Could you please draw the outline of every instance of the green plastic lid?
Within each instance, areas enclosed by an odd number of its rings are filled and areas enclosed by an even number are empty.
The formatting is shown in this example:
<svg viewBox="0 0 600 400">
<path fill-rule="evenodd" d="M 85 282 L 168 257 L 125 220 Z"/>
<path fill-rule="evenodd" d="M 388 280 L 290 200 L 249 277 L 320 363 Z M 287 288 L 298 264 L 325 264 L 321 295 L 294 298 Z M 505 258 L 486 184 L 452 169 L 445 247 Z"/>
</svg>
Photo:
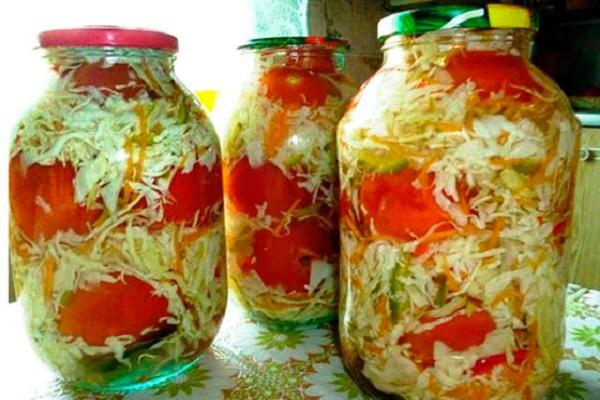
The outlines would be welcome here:
<svg viewBox="0 0 600 400">
<path fill-rule="evenodd" d="M 378 24 L 378 39 L 383 40 L 390 36 L 398 34 L 403 35 L 419 35 L 427 32 L 444 29 L 459 28 L 485 29 L 494 28 L 513 28 L 536 29 L 537 25 L 534 17 L 528 8 L 520 6 L 503 4 L 490 4 L 483 6 L 459 5 L 444 5 L 427 7 L 399 12 L 388 16 L 380 20 Z"/>
<path fill-rule="evenodd" d="M 286 36 L 278 37 L 256 38 L 248 40 L 247 42 L 238 47 L 238 50 L 243 50 L 247 49 L 252 50 L 263 49 L 277 47 L 283 47 L 293 45 L 320 44 L 327 47 L 331 47 L 332 49 L 341 48 L 348 49 L 349 45 L 348 41 L 342 38 L 325 36 Z"/>
</svg>

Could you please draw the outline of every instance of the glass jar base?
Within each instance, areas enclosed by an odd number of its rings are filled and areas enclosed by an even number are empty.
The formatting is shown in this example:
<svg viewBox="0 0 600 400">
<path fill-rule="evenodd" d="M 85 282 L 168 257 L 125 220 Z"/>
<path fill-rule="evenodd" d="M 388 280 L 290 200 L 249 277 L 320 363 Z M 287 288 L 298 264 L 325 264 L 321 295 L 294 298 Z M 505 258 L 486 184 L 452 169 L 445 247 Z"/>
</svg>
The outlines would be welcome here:
<svg viewBox="0 0 600 400">
<path fill-rule="evenodd" d="M 142 382 L 134 382 L 140 371 L 133 371 L 128 375 L 114 381 L 110 384 L 101 386 L 96 384 L 92 384 L 83 382 L 68 382 L 67 384 L 75 388 L 93 392 L 108 393 L 116 393 L 136 391 L 152 388 L 169 382 L 197 366 L 202 358 L 202 356 L 199 356 L 186 364 L 177 363 L 170 364 L 161 369 L 159 373 L 155 376 Z"/>
<path fill-rule="evenodd" d="M 276 328 L 291 329 L 299 327 L 315 327 L 325 323 L 333 322 L 337 320 L 337 313 L 331 313 L 321 316 L 304 320 L 283 320 L 271 318 L 264 313 L 259 311 L 244 310 L 245 315 L 255 321 L 263 325 L 271 326 Z"/>
</svg>

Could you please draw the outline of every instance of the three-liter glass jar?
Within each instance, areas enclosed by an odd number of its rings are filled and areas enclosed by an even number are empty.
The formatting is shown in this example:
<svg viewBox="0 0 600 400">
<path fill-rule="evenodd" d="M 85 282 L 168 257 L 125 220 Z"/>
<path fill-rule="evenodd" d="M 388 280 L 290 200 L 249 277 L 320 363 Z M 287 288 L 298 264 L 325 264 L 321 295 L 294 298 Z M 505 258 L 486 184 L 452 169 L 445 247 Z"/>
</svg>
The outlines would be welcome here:
<svg viewBox="0 0 600 400">
<path fill-rule="evenodd" d="M 222 136 L 229 282 L 232 290 L 246 309 L 258 319 L 275 323 L 294 324 L 322 321 L 335 318 L 337 313 L 338 273 L 338 186 L 335 144 L 336 127 L 354 87 L 343 70 L 345 41 L 318 37 L 283 37 L 253 40 L 241 47 L 242 80 L 234 85 L 217 106 L 215 118 Z"/>
<path fill-rule="evenodd" d="M 566 273 L 565 240 L 569 231 L 574 178 L 578 160 L 579 126 L 565 97 L 557 85 L 529 62 L 533 31 L 528 9 L 513 6 L 491 5 L 485 7 L 441 6 L 397 13 L 380 21 L 378 29 L 384 52 L 383 66 L 358 93 L 340 124 L 338 135 L 341 193 L 341 279 L 340 332 L 344 366 L 367 391 L 411 399 L 541 399 L 556 372 L 563 348 Z"/>
<path fill-rule="evenodd" d="M 192 365 L 215 337 L 226 305 L 226 282 L 221 167 L 218 139 L 204 111 L 177 81 L 172 70 L 178 39 L 160 32 L 111 28 L 90 28 L 42 32 L 39 41 L 56 76 L 45 94 L 19 122 L 10 151 L 10 258 L 18 296 L 24 307 L 27 329 L 37 352 L 64 380 L 88 388 L 102 390 L 121 390 L 147 386 L 174 375 Z"/>
</svg>

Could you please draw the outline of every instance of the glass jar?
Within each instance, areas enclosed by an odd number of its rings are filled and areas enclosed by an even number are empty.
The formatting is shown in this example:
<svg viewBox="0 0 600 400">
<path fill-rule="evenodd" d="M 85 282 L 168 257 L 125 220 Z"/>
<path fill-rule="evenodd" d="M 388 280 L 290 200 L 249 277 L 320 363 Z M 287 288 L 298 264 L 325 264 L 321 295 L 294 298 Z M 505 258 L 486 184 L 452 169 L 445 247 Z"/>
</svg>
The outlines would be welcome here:
<svg viewBox="0 0 600 400">
<path fill-rule="evenodd" d="M 526 8 L 489 5 L 487 10 L 471 6 L 441 6 L 397 13 L 379 22 L 379 34 L 383 41 L 384 62 L 380 70 L 364 85 L 340 123 L 338 134 L 341 194 L 341 282 L 340 333 L 344 366 L 367 391 L 378 394 L 382 392 L 407 399 L 476 399 L 542 398 L 556 372 L 563 348 L 566 271 L 564 244 L 570 226 L 574 176 L 578 159 L 579 126 L 565 97 L 559 87 L 528 61 L 532 34 Z M 503 15 L 501 29 L 494 26 L 499 11 Z"/>
<path fill-rule="evenodd" d="M 316 37 L 285 37 L 253 40 L 241 47 L 242 80 L 233 87 L 217 107 L 215 119 L 222 128 L 218 130 L 222 136 L 229 281 L 241 304 L 259 320 L 293 324 L 328 320 L 336 317 L 338 282 L 338 244 L 337 167 L 335 153 L 335 131 L 353 87 L 349 79 L 342 71 L 344 41 Z"/>
<path fill-rule="evenodd" d="M 226 283 L 221 169 L 218 139 L 209 120 L 192 96 L 182 88 L 172 73 L 178 39 L 159 32 L 113 28 L 85 28 L 42 32 L 39 41 L 56 76 L 48 90 L 18 124 L 10 152 L 10 256 L 18 296 L 25 309 L 26 325 L 36 351 L 65 381 L 94 390 L 124 390 L 153 385 L 190 367 L 210 344 L 216 334 L 226 306 Z"/>
</svg>

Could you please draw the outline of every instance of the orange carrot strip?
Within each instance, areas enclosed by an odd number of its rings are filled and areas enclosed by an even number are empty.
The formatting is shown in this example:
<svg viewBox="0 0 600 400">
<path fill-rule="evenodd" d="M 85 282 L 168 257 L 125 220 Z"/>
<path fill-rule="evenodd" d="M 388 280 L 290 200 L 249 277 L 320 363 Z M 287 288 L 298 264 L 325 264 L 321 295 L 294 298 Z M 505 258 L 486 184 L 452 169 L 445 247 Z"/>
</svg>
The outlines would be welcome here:
<svg viewBox="0 0 600 400">
<path fill-rule="evenodd" d="M 458 191 L 459 199 L 459 203 L 462 211 L 465 215 L 469 215 L 470 213 L 470 207 L 466 198 L 465 193 L 461 190 Z"/>
<path fill-rule="evenodd" d="M 140 146 L 138 161 L 136 166 L 135 175 L 135 180 L 141 180 L 142 176 L 148 142 L 148 131 L 147 116 L 146 111 L 143 105 L 139 104 L 135 107 L 135 112 L 139 121 L 139 133 L 140 139 L 139 148 Z"/>
<path fill-rule="evenodd" d="M 507 221 L 503 218 L 496 218 L 493 223 L 493 228 L 492 235 L 488 241 L 483 245 L 484 250 L 487 250 L 495 248 L 498 246 L 502 229 L 506 226 Z"/>
<path fill-rule="evenodd" d="M 441 154 L 438 150 L 431 155 L 429 159 L 427 159 L 421 168 L 419 172 L 418 178 L 417 178 L 422 188 L 427 188 L 430 183 L 428 177 L 428 170 L 431 165 L 441 158 Z"/>
<path fill-rule="evenodd" d="M 461 286 L 460 287 L 460 282 L 455 278 L 450 269 L 450 267 L 446 261 L 444 268 L 444 273 L 446 277 L 446 282 L 448 289 L 452 292 L 456 292 L 460 290 Z"/>
<path fill-rule="evenodd" d="M 281 146 L 287 138 L 290 132 L 290 127 L 288 121 L 287 109 L 282 109 L 273 115 L 264 137 L 265 143 L 265 151 L 268 158 L 274 157 Z"/>
<path fill-rule="evenodd" d="M 381 347 L 374 344 L 370 342 L 364 342 L 363 346 L 367 351 L 378 354 L 381 354 L 383 350 Z"/>
<path fill-rule="evenodd" d="M 423 245 L 432 243 L 440 241 L 448 238 L 453 236 L 459 232 L 455 229 L 451 229 L 447 230 L 436 232 L 431 233 L 425 236 L 419 241 L 419 245 Z"/>
<path fill-rule="evenodd" d="M 43 295 L 46 302 L 51 300 L 54 288 L 54 276 L 56 268 L 56 261 L 53 256 L 49 256 L 44 262 L 42 271 L 43 277 Z"/>
<path fill-rule="evenodd" d="M 390 320 L 388 313 L 388 300 L 384 295 L 380 295 L 375 306 L 375 310 L 377 314 L 381 317 L 381 319 L 379 327 L 379 331 L 380 335 L 384 335 L 388 333 L 391 329 L 391 325 Z"/>
</svg>

